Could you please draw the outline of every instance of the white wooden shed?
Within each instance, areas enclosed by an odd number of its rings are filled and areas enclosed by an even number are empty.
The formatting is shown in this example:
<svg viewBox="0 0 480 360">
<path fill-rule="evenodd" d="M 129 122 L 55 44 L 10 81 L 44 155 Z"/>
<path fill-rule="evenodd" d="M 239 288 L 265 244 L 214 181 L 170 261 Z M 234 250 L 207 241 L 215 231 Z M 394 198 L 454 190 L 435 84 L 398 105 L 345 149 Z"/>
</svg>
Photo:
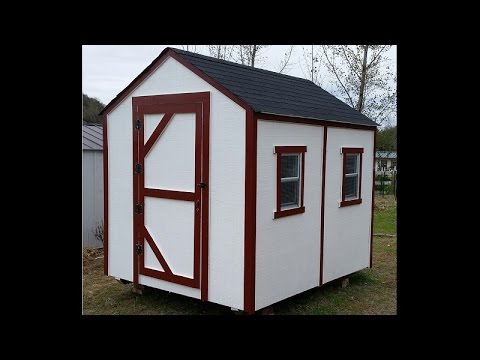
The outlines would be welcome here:
<svg viewBox="0 0 480 360">
<path fill-rule="evenodd" d="M 103 244 L 95 235 L 96 229 L 100 230 L 103 224 L 104 207 L 103 178 L 103 140 L 102 127 L 98 125 L 82 125 L 82 201 L 83 247 L 102 248 Z"/>
<path fill-rule="evenodd" d="M 105 274 L 132 282 L 139 288 L 144 285 L 235 308 L 251 313 L 294 295 L 365 268 L 372 266 L 373 183 L 375 134 L 377 124 L 310 81 L 167 47 L 158 57 L 106 106 L 103 112 L 105 204 Z"/>
</svg>

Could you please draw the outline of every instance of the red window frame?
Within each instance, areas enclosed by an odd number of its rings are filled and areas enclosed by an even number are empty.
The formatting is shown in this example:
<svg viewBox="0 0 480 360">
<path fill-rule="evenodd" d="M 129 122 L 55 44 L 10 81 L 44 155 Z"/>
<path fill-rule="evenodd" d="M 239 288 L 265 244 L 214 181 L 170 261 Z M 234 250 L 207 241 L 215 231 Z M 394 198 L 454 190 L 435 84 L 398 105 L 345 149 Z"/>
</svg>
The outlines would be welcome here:
<svg viewBox="0 0 480 360">
<path fill-rule="evenodd" d="M 364 148 L 342 147 L 343 162 L 342 179 L 342 199 L 340 205 L 342 207 L 354 205 L 362 203 L 361 193 L 362 183 L 362 167 Z M 347 154 L 358 154 L 360 159 L 359 163 L 358 178 L 358 198 L 349 200 L 345 199 L 346 175 L 346 162 Z"/>
<path fill-rule="evenodd" d="M 276 210 L 274 213 L 274 219 L 301 213 L 305 213 L 304 198 L 304 186 L 305 164 L 305 154 L 307 151 L 307 146 L 275 146 L 275 154 L 277 154 L 277 176 L 276 183 L 277 188 L 276 201 Z M 295 208 L 287 209 L 281 209 L 281 158 L 282 154 L 287 154 L 290 153 L 297 153 L 301 154 L 300 177 L 300 206 Z"/>
</svg>

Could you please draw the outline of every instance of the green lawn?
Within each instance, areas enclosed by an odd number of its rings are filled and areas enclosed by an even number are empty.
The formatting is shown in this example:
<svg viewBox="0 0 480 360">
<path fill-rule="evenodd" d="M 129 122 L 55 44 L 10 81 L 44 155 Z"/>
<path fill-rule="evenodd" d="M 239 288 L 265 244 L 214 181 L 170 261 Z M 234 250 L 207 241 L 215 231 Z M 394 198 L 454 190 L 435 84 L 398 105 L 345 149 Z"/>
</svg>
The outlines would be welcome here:
<svg viewBox="0 0 480 360">
<path fill-rule="evenodd" d="M 389 234 L 396 235 L 396 202 L 393 195 L 377 196 L 377 194 L 375 199 L 374 218 L 374 234 Z"/>
<path fill-rule="evenodd" d="M 350 283 L 347 287 L 342 288 L 339 280 L 334 281 L 277 303 L 272 306 L 275 315 L 291 314 L 304 315 L 376 314 L 396 314 L 396 243 L 396 237 L 374 236 L 373 259 L 373 268 L 360 271 L 349 276 Z M 96 259 L 100 254 L 93 253 L 85 257 L 83 267 L 84 272 L 83 281 L 83 314 L 120 314 L 145 315 L 178 314 L 193 315 L 214 314 L 234 316 L 233 312 L 227 307 L 201 301 L 155 289 L 147 288 L 143 295 L 134 294 L 131 290 L 131 285 L 121 284 L 114 279 L 103 275 L 103 258 Z M 380 197 L 376 198 L 374 222 L 374 234 L 396 234 L 396 203 L 393 197 Z"/>
</svg>

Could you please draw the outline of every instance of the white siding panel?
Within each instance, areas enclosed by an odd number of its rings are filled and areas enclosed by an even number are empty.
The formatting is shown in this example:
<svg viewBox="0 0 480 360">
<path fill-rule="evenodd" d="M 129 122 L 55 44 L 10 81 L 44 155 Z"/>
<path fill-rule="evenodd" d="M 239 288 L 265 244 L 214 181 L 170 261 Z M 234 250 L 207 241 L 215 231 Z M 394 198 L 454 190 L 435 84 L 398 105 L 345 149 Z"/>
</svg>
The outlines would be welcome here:
<svg viewBox="0 0 480 360">
<path fill-rule="evenodd" d="M 319 285 L 321 190 L 321 178 L 323 143 L 323 127 L 318 126 L 259 120 L 257 136 L 257 195 L 256 234 L 256 283 L 255 310 L 259 309 Z M 272 214 L 276 208 L 276 155 L 273 147 L 282 145 L 304 145 L 308 147 L 305 156 L 305 213 L 274 219 Z"/>
<path fill-rule="evenodd" d="M 162 280 L 142 275 L 139 275 L 139 283 L 151 287 L 160 289 L 178 294 L 183 295 L 194 298 L 199 299 L 201 298 L 201 294 L 200 289 L 193 288 Z"/>
<path fill-rule="evenodd" d="M 209 300 L 221 304 L 240 309 L 244 308 L 243 300 L 244 278 L 244 226 L 245 182 L 245 110 L 240 107 L 215 89 L 212 93 L 212 102 L 210 132 L 210 186 L 209 191 L 210 199 L 209 260 Z"/>
<path fill-rule="evenodd" d="M 150 188 L 170 190 L 195 192 L 195 114 L 189 113 L 187 114 L 176 114 L 172 118 L 145 158 L 145 187 Z"/>
<path fill-rule="evenodd" d="M 194 202 L 150 197 L 145 197 L 145 226 L 174 274 L 184 276 L 189 278 L 193 278 L 194 244 Z"/>
<path fill-rule="evenodd" d="M 211 99 L 210 124 L 210 175 L 209 194 L 210 198 L 209 229 L 209 301 L 237 308 L 243 309 L 244 238 L 245 130 L 245 110 L 172 58 L 168 58 L 152 74 L 108 115 L 109 160 L 109 266 L 111 275 L 132 281 L 132 237 L 133 227 L 132 214 L 133 210 L 132 167 L 132 117 L 131 96 L 139 96 L 210 91 Z M 200 290 L 146 277 L 140 276 L 140 283 L 196 298 L 200 298 Z"/>
<path fill-rule="evenodd" d="M 145 126 L 144 133 L 144 144 L 147 144 L 146 143 L 150 137 L 164 115 L 164 113 L 160 113 L 162 114 L 145 114 L 144 117 L 144 128 Z"/>
<path fill-rule="evenodd" d="M 325 227 L 324 250 L 324 283 L 360 270 L 369 266 L 370 247 L 371 207 L 373 156 L 373 131 L 334 128 L 330 127 L 328 131 L 327 148 L 327 163 L 325 191 Z M 364 147 L 362 171 L 362 204 L 354 205 L 340 208 L 341 195 L 343 158 L 340 152 L 342 147 Z"/>
<path fill-rule="evenodd" d="M 107 119 L 108 139 L 108 192 L 108 212 L 109 216 L 108 227 L 109 240 L 108 249 L 108 271 L 109 275 L 127 280 L 133 281 L 133 255 L 132 251 L 133 245 L 133 171 L 132 166 L 133 156 L 131 101 L 129 106 L 124 102 L 108 115 Z"/>
<path fill-rule="evenodd" d="M 153 251 L 147 241 L 145 241 L 144 244 L 144 248 L 143 250 L 145 255 L 144 256 L 144 264 L 146 268 L 152 269 L 160 271 L 164 271 L 164 270 Z"/>
</svg>

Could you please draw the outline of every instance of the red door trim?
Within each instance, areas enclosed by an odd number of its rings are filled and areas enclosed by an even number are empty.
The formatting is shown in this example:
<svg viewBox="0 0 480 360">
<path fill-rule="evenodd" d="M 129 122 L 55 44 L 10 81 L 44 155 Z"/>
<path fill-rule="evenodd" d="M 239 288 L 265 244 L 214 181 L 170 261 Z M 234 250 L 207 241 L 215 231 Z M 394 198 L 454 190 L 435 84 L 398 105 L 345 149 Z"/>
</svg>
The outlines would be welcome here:
<svg viewBox="0 0 480 360">
<path fill-rule="evenodd" d="M 143 148 L 144 156 L 148 153 L 160 135 L 168 124 L 173 115 L 174 114 L 170 112 L 165 114 L 147 141 Z"/>
<path fill-rule="evenodd" d="M 201 121 L 201 103 L 199 104 L 194 104 L 193 109 L 195 113 L 196 124 L 195 129 L 195 175 L 194 188 L 196 204 L 201 203 L 201 188 L 198 187 L 198 183 L 201 182 L 201 166 L 202 168 L 201 159 L 201 143 L 202 139 L 201 128 L 202 124 Z M 200 273 L 199 269 L 200 263 L 200 245 L 201 233 L 200 235 L 201 227 L 201 211 L 198 216 L 195 214 L 194 225 L 194 272 L 194 276 L 196 287 L 199 287 L 200 283 Z M 195 213 L 197 213 L 197 205 L 195 205 Z"/>
<path fill-rule="evenodd" d="M 209 218 L 209 186 L 208 188 L 209 180 L 209 143 L 210 104 L 210 92 L 206 93 L 203 93 L 202 109 L 203 113 L 202 120 L 203 122 L 202 127 L 203 131 L 202 138 L 202 169 L 204 170 L 203 177 L 203 182 L 208 185 L 202 189 L 201 196 L 201 217 L 202 229 L 201 238 L 202 236 L 201 249 L 201 301 L 208 301 L 208 260 L 209 248 L 208 244 Z"/>
<path fill-rule="evenodd" d="M 163 256 L 157 246 L 146 227 L 144 225 L 143 229 L 144 237 L 147 241 L 150 247 L 154 253 L 157 259 L 161 265 L 167 275 L 173 275 L 172 271 L 171 270 Z M 142 268 L 145 269 L 144 265 L 143 263 Z"/>
<path fill-rule="evenodd" d="M 138 145 L 139 141 L 138 130 L 135 125 L 137 120 L 140 120 L 141 127 L 143 124 L 143 119 L 139 119 L 138 107 L 132 106 L 132 116 L 133 156 L 132 166 L 133 180 L 133 202 L 132 206 L 133 222 L 133 241 L 132 245 L 133 267 L 133 283 L 134 287 L 138 287 L 138 278 L 139 262 L 138 256 L 135 249 L 136 244 L 139 243 L 143 246 L 143 239 L 140 238 L 138 231 L 138 223 L 139 219 L 135 212 L 135 205 L 139 203 L 139 176 L 135 176 L 136 174 L 133 169 L 135 169 L 136 165 L 139 161 L 139 150 Z M 142 142 L 143 140 L 143 129 L 140 133 L 142 134 Z M 133 106 L 133 97 L 132 99 L 132 104 Z"/>
<path fill-rule="evenodd" d="M 195 193 L 191 192 L 186 192 L 169 190 L 157 189 L 145 188 L 144 191 L 144 195 L 151 197 L 163 198 L 168 199 L 174 199 L 179 200 L 194 201 L 195 199 Z"/>
<path fill-rule="evenodd" d="M 134 250 L 134 284 L 138 286 L 138 275 L 141 274 L 195 288 L 201 288 L 201 300 L 208 300 L 208 175 L 209 170 L 208 153 L 209 142 L 208 144 L 210 96 L 209 92 L 191 93 L 132 97 L 132 102 L 134 137 L 134 157 L 133 169 L 138 162 L 144 169 L 140 174 L 134 173 L 134 204 L 139 203 L 144 206 L 144 197 L 148 196 L 196 202 L 200 205 L 199 214 L 195 215 L 194 226 L 194 243 L 193 278 L 189 278 L 173 273 L 160 250 L 156 245 L 144 224 L 144 212 L 138 215 L 134 215 L 134 246 L 138 243 L 144 246 L 146 240 L 163 268 L 164 272 L 153 269 L 145 268 L 144 259 L 144 253 L 139 257 Z M 203 188 L 195 186 L 195 192 L 187 192 L 164 189 L 157 189 L 145 188 L 144 168 L 144 159 L 152 147 L 176 113 L 189 113 L 195 112 L 196 129 L 195 134 L 195 185 L 204 182 L 207 186 Z M 144 114 L 161 113 L 165 114 L 144 146 Z M 139 133 L 135 133 L 135 122 L 140 119 L 141 128 Z"/>
</svg>

